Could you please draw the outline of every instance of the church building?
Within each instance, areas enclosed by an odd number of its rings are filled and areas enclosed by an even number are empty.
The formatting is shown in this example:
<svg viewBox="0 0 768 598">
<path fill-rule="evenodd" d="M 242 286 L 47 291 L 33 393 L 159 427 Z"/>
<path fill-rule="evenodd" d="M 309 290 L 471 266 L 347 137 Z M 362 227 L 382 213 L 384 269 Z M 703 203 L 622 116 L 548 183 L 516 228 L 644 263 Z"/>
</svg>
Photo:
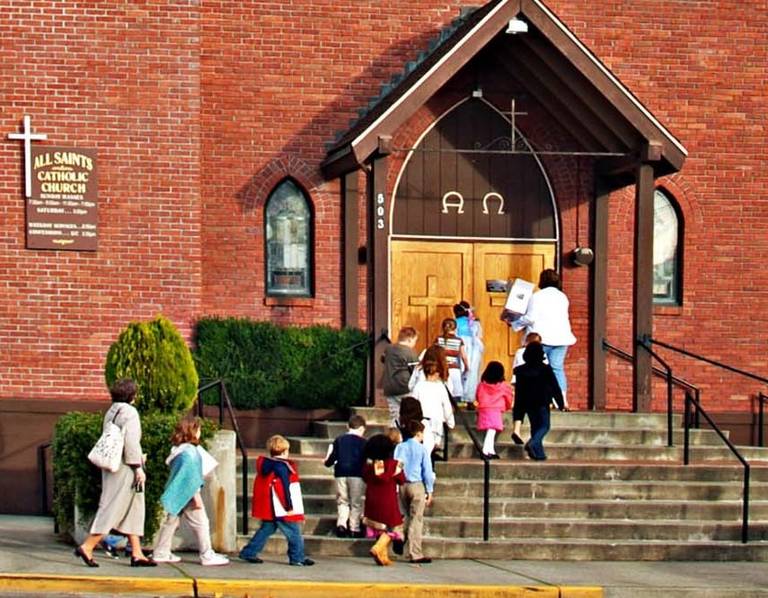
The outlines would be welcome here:
<svg viewBox="0 0 768 598">
<path fill-rule="evenodd" d="M 545 267 L 560 272 L 577 343 L 567 352 L 568 399 L 573 409 L 664 411 L 667 399 L 663 380 L 652 373 L 664 359 L 676 376 L 700 387 L 703 404 L 752 439 L 761 381 L 696 360 L 680 349 L 766 378 L 768 311 L 768 196 L 768 92 L 768 12 L 764 2 L 517 0 L 249 0 L 225 2 L 211 0 L 44 2 L 0 0 L 0 127 L 0 476 L 21 475 L 22 494 L 35 488 L 34 464 L 58 414 L 107 400 L 103 369 L 107 349 L 128 322 L 166 315 L 191 342 L 197 319 L 212 315 L 246 317 L 283 324 L 362 328 L 372 335 L 368 401 L 380 400 L 378 356 L 403 325 L 418 329 L 420 349 L 431 343 L 455 302 L 468 300 L 483 325 L 487 360 L 510 364 L 521 338 L 499 318 L 506 296 L 503 283 L 518 277 L 535 283 Z M 0 511 L 33 512 L 37 507 L 1 499 Z"/>
</svg>

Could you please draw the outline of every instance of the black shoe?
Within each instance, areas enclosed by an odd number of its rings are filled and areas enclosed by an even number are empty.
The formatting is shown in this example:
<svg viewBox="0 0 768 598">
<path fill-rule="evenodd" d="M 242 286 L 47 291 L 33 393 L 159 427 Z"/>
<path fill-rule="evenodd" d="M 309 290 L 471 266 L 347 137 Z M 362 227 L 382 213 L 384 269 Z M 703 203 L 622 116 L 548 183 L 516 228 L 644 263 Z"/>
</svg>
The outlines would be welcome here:
<svg viewBox="0 0 768 598">
<path fill-rule="evenodd" d="M 349 530 L 344 526 L 337 526 L 335 530 L 335 533 L 338 538 L 344 538 L 349 537 Z"/>
<path fill-rule="evenodd" d="M 511 436 L 511 437 L 513 441 L 516 445 L 524 445 L 524 442 L 522 438 L 517 434 L 513 432 Z"/>
<path fill-rule="evenodd" d="M 361 529 L 359 530 L 352 530 L 349 532 L 349 536 L 353 538 L 364 538 L 366 537 L 366 533 L 365 529 Z"/>
<path fill-rule="evenodd" d="M 402 556 L 404 552 L 404 540 L 393 540 L 392 544 L 393 550 L 394 553 L 398 555 Z"/>
<path fill-rule="evenodd" d="M 316 563 L 311 559 L 306 557 L 303 561 L 291 562 L 290 561 L 289 565 L 294 566 L 312 566 Z"/>
<path fill-rule="evenodd" d="M 524 445 L 524 449 L 530 459 L 534 459 L 535 461 L 535 457 L 533 452 L 529 444 L 527 443 Z"/>
<path fill-rule="evenodd" d="M 255 564 L 259 564 L 264 563 L 262 559 L 256 556 L 252 557 L 247 557 L 240 554 L 239 559 L 247 562 Z"/>
<path fill-rule="evenodd" d="M 489 454 L 486 456 L 490 459 L 500 459 L 500 457 L 498 454 L 494 453 L 490 454 Z"/>
<path fill-rule="evenodd" d="M 139 559 L 131 557 L 131 567 L 155 567 L 159 564 L 152 560 L 147 558 L 143 559 Z"/>
<path fill-rule="evenodd" d="M 119 559 L 118 549 L 113 546 L 102 542 L 101 546 L 102 550 L 110 557 L 114 559 Z"/>
<path fill-rule="evenodd" d="M 99 564 L 95 562 L 94 558 L 89 558 L 85 553 L 79 545 L 74 551 L 74 555 L 81 558 L 88 567 L 97 568 L 99 567 Z"/>
<path fill-rule="evenodd" d="M 142 552 L 145 557 L 151 557 L 153 553 L 153 548 L 146 548 L 142 547 Z M 130 543 L 127 543 L 124 549 L 125 556 L 132 556 L 132 549 Z"/>
<path fill-rule="evenodd" d="M 432 563 L 432 559 L 427 557 L 421 557 L 423 558 L 409 560 L 411 561 L 408 561 L 413 564 L 427 564 Z"/>
</svg>

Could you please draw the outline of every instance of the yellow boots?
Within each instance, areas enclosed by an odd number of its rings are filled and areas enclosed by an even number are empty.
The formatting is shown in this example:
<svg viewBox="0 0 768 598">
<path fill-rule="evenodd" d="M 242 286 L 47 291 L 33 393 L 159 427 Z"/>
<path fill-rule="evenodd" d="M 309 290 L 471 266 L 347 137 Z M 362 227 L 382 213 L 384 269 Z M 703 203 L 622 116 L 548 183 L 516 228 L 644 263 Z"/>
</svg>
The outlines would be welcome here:
<svg viewBox="0 0 768 598">
<path fill-rule="evenodd" d="M 370 554 L 374 559 L 378 565 L 385 566 L 391 565 L 392 563 L 388 555 L 388 549 L 391 539 L 387 533 L 381 533 L 374 545 L 370 550 Z"/>
</svg>

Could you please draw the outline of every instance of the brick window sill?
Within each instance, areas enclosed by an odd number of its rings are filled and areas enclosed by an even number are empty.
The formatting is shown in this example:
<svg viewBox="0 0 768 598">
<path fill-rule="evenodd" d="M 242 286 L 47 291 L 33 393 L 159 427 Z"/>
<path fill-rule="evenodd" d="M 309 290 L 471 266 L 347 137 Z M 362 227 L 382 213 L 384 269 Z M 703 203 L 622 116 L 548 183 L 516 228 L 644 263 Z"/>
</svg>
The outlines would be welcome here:
<svg viewBox="0 0 768 598">
<path fill-rule="evenodd" d="M 652 311 L 654 316 L 680 316 L 683 314 L 683 310 L 682 306 L 676 305 L 655 305 Z"/>
<path fill-rule="evenodd" d="M 312 307 L 314 302 L 313 297 L 264 297 L 264 305 L 270 307 Z"/>
</svg>

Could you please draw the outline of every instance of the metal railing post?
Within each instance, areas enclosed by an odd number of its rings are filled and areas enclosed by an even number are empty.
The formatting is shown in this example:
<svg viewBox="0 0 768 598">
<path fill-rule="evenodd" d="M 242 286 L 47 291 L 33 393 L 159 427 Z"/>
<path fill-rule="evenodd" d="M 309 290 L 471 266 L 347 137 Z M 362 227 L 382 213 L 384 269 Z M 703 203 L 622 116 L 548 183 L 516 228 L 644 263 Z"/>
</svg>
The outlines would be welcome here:
<svg viewBox="0 0 768 598">
<path fill-rule="evenodd" d="M 222 380 L 219 383 L 219 426 L 223 426 L 223 422 L 224 400 L 224 386 Z"/>
<path fill-rule="evenodd" d="M 483 540 L 488 542 L 489 538 L 490 503 L 490 462 L 488 459 L 484 459 L 484 494 L 483 498 L 484 502 L 483 519 Z"/>
<path fill-rule="evenodd" d="M 696 408 L 694 414 L 694 418 L 693 427 L 697 430 L 701 428 L 700 413 L 699 406 L 701 403 L 701 392 L 699 388 L 695 389 Z"/>
<path fill-rule="evenodd" d="M 741 538 L 742 536 L 742 543 L 746 544 L 748 542 L 749 528 L 748 522 L 749 520 L 749 495 L 750 473 L 750 468 L 749 464 L 745 464 L 744 474 L 743 497 L 742 528 Z"/>
<path fill-rule="evenodd" d="M 674 447 L 673 432 L 673 393 L 672 382 L 673 378 L 671 369 L 668 369 L 666 378 L 667 382 L 667 414 L 668 436 L 668 440 L 667 447 Z"/>
<path fill-rule="evenodd" d="M 764 395 L 762 392 L 758 394 L 759 409 L 758 410 L 758 446 L 763 448 L 764 444 L 764 409 L 765 401 L 768 400 L 768 396 Z"/>
<path fill-rule="evenodd" d="M 690 435 L 691 413 L 691 398 L 690 391 L 686 391 L 685 395 L 684 418 L 684 465 L 689 465 L 690 461 Z"/>
<path fill-rule="evenodd" d="M 448 463 L 449 455 L 448 453 L 449 449 L 449 434 L 450 430 L 444 422 L 443 427 L 444 438 L 443 443 L 443 461 Z"/>
</svg>

